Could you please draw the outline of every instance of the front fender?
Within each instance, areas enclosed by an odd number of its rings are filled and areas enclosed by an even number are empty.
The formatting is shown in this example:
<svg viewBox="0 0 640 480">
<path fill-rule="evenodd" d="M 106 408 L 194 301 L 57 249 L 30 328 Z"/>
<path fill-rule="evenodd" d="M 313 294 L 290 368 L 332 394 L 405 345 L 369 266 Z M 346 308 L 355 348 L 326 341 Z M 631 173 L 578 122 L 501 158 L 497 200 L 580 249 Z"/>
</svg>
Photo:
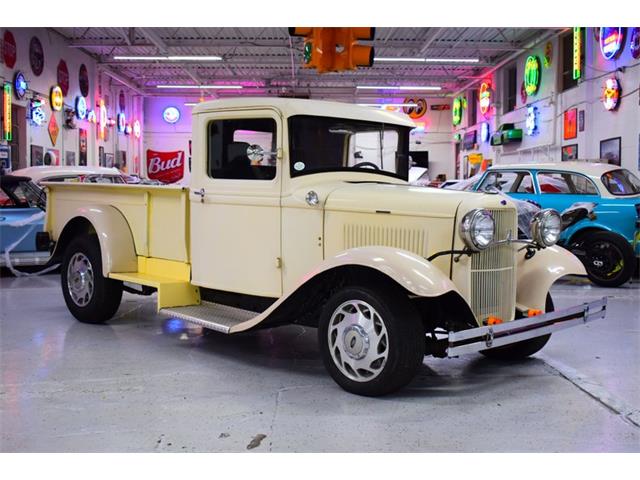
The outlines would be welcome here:
<svg viewBox="0 0 640 480">
<path fill-rule="evenodd" d="M 106 205 L 88 205 L 66 212 L 65 218 L 55 222 L 59 225 L 63 225 L 58 232 L 54 231 L 54 239 L 61 240 L 72 227 L 74 220 L 81 218 L 86 219 L 93 227 L 97 235 L 100 245 L 102 257 L 102 267 L 103 275 L 106 276 L 111 273 L 137 272 L 138 266 L 134 241 L 129 224 L 121 212 L 112 206 Z M 58 240 L 54 256 L 63 255 L 63 251 L 58 251 L 60 244 L 63 249 L 65 245 Z"/>
<path fill-rule="evenodd" d="M 544 311 L 546 302 L 546 296 L 554 282 L 564 276 L 572 274 L 579 275 L 586 275 L 586 270 L 578 258 L 567 250 L 558 246 L 553 246 L 537 251 L 532 259 L 525 259 L 526 250 L 519 251 L 517 261 L 517 284 L 516 305 L 522 309 L 540 309 Z"/>
</svg>

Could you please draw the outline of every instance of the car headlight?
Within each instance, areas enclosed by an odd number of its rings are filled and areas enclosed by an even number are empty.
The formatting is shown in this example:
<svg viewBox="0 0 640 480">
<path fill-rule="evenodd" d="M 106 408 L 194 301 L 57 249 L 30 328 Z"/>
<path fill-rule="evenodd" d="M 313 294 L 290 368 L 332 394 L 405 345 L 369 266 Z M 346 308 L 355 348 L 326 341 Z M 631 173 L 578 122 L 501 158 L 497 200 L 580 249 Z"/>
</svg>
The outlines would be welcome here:
<svg viewBox="0 0 640 480">
<path fill-rule="evenodd" d="M 562 219 L 560 214 L 554 209 L 545 209 L 536 213 L 530 224 L 532 238 L 539 246 L 548 247 L 556 244 L 559 239 L 562 229 Z"/>
<path fill-rule="evenodd" d="M 485 249 L 493 242 L 495 230 L 495 222 L 493 217 L 489 211 L 482 209 L 474 209 L 467 213 L 463 218 L 459 226 L 460 235 L 468 248 L 475 251 L 479 251 Z"/>
</svg>

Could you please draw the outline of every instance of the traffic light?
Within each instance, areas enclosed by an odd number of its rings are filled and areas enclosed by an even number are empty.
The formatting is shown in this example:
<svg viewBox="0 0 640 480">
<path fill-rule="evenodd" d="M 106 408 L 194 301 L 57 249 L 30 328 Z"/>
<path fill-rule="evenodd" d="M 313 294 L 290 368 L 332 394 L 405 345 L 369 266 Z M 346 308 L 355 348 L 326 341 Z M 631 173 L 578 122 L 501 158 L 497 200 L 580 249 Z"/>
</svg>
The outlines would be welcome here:
<svg viewBox="0 0 640 480">
<path fill-rule="evenodd" d="M 316 68 L 318 73 L 331 72 L 355 69 L 359 66 L 369 66 L 373 65 L 374 47 L 359 45 L 357 40 L 372 40 L 376 29 L 367 27 L 344 28 L 324 27 L 291 27 L 288 32 L 292 36 L 305 36 L 303 55 L 303 67 L 308 68 Z"/>
</svg>

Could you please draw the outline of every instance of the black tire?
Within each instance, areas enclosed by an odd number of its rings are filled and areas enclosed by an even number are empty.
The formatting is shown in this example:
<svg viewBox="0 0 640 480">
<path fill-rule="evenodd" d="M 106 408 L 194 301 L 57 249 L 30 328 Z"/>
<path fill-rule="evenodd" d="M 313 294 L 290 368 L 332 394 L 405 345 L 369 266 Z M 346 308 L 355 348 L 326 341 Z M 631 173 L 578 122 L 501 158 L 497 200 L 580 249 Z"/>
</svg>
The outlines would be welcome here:
<svg viewBox="0 0 640 480">
<path fill-rule="evenodd" d="M 489 358 L 504 361 L 512 361 L 524 359 L 538 352 L 546 345 L 552 334 L 548 334 L 519 342 L 510 345 L 481 351 L 482 354 Z M 545 313 L 554 311 L 554 305 L 550 294 L 548 293 L 546 298 Z"/>
<path fill-rule="evenodd" d="M 61 267 L 61 283 L 64 297 L 67 307 L 74 317 L 81 322 L 92 324 L 101 324 L 111 319 L 118 309 L 121 301 L 123 289 L 122 282 L 109 279 L 104 277 L 102 271 L 102 258 L 98 238 L 94 235 L 84 235 L 73 240 L 65 250 Z M 77 280 L 72 287 L 69 283 L 71 273 L 71 281 L 79 276 L 72 273 L 70 267 L 72 260 L 81 262 L 91 274 L 84 273 L 88 278 L 93 278 L 93 289 L 82 289 L 85 280 Z M 87 291 L 86 295 L 79 294 L 77 290 Z M 73 286 L 81 286 L 74 290 Z"/>
<path fill-rule="evenodd" d="M 634 273 L 636 261 L 634 252 L 628 241 L 623 237 L 612 232 L 598 231 L 586 235 L 582 240 L 582 247 L 585 255 L 581 257 L 589 278 L 594 284 L 605 287 L 617 287 L 627 282 Z"/>
<path fill-rule="evenodd" d="M 318 337 L 320 348 L 325 366 L 332 378 L 346 391 L 363 396 L 380 396 L 396 391 L 411 381 L 422 363 L 424 356 L 424 330 L 418 312 L 399 288 L 348 286 L 331 296 L 323 308 L 319 318 Z M 372 356 L 380 355 L 380 345 L 383 349 L 387 362 L 376 359 L 366 368 L 376 368 L 377 372 L 370 380 L 366 379 L 355 380 L 342 371 L 351 360 L 345 354 L 345 361 L 341 361 L 342 356 L 338 355 L 339 360 L 334 359 L 336 348 L 354 348 L 353 337 L 351 345 L 347 347 L 347 335 L 357 335 L 349 328 L 357 328 L 347 322 L 341 346 L 335 343 L 332 354 L 329 332 L 331 327 L 333 338 L 338 337 L 336 323 L 330 326 L 333 316 L 341 307 L 350 302 L 362 302 L 372 307 L 377 314 L 374 321 L 377 325 L 375 335 L 382 331 L 382 341 L 378 343 L 370 342 L 367 334 L 366 345 L 377 345 L 376 352 L 371 348 Z M 371 361 L 367 355 L 361 360 L 356 360 L 353 364 Z M 350 368 L 356 376 L 365 370 Z M 342 320 L 338 321 L 339 315 L 335 321 L 342 326 Z M 378 319 L 382 322 L 384 330 L 380 327 Z M 374 338 L 373 331 L 370 336 Z"/>
</svg>

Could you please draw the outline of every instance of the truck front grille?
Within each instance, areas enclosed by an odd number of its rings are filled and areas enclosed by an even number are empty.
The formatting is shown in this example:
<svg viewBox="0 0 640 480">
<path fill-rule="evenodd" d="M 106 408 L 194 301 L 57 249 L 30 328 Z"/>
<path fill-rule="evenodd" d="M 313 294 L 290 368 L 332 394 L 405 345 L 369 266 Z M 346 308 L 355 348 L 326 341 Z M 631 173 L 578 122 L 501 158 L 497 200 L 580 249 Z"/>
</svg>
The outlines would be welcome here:
<svg viewBox="0 0 640 480">
<path fill-rule="evenodd" d="M 512 244 L 502 244 L 488 249 L 471 257 L 471 305 L 476 318 L 481 322 L 489 316 L 496 316 L 505 321 L 513 320 L 515 312 L 515 285 L 516 281 L 515 260 L 515 250 Z M 503 240 L 511 233 L 511 238 L 517 238 L 517 226 L 516 211 L 512 209 L 507 210 L 489 209 L 495 219 L 496 227 L 496 240 Z"/>
</svg>

